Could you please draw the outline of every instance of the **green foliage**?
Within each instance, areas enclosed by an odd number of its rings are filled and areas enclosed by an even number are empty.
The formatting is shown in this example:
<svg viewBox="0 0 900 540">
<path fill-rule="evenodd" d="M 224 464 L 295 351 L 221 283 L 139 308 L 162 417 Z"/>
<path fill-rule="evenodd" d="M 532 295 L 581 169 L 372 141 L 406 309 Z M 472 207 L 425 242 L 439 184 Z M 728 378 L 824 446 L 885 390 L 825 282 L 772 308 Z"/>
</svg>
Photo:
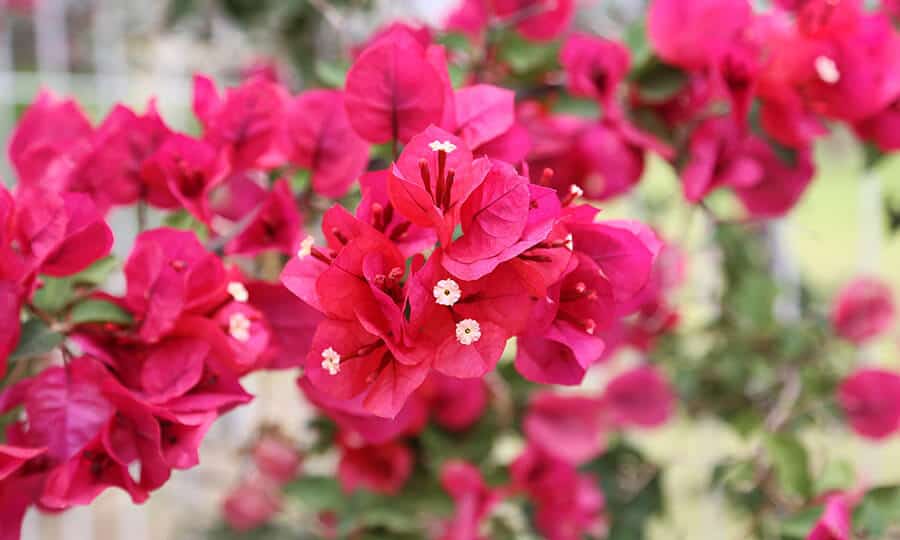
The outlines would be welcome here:
<svg viewBox="0 0 900 540">
<path fill-rule="evenodd" d="M 896 538 L 900 533 L 900 486 L 878 487 L 867 492 L 854 511 L 853 518 L 854 529 L 859 538 L 868 539 L 883 539 Z"/>
<path fill-rule="evenodd" d="M 116 304 L 103 300 L 86 300 L 75 305 L 69 315 L 69 321 L 76 324 L 86 323 L 109 322 L 125 326 L 131 325 L 133 321 L 131 314 Z"/>
<path fill-rule="evenodd" d="M 770 456 L 773 469 L 783 492 L 788 495 L 804 500 L 811 496 L 812 488 L 808 453 L 802 443 L 793 435 L 782 433 L 768 435 L 765 440 L 765 444 Z"/>
<path fill-rule="evenodd" d="M 201 242 L 205 242 L 208 237 L 208 231 L 206 226 L 191 215 L 187 210 L 181 209 L 169 214 L 164 218 L 163 223 L 166 226 L 182 230 L 193 231 Z"/>
<path fill-rule="evenodd" d="M 646 527 L 650 519 L 663 513 L 664 503 L 662 488 L 662 472 L 645 458 L 638 450 L 622 441 L 617 441 L 604 454 L 586 466 L 586 470 L 598 478 L 606 499 L 606 506 L 610 521 L 609 540 L 642 540 L 646 538 Z"/>
<path fill-rule="evenodd" d="M 10 362 L 41 356 L 48 353 L 58 346 L 63 342 L 64 338 L 63 334 L 53 330 L 42 321 L 38 319 L 30 319 L 22 325 L 20 337 L 17 347 L 8 358 Z"/>
</svg>

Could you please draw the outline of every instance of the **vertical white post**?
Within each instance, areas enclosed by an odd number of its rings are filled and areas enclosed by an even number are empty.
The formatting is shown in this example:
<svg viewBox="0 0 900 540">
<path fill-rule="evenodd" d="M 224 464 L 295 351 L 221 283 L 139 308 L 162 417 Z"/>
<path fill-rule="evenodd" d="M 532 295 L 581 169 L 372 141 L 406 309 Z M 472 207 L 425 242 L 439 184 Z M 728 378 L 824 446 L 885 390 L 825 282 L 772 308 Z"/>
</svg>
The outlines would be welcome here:
<svg viewBox="0 0 900 540">
<path fill-rule="evenodd" d="M 36 3 L 34 17 L 39 80 L 56 91 L 64 93 L 69 91 L 69 47 L 66 24 L 66 0 L 43 0 Z"/>
<path fill-rule="evenodd" d="M 27 513 L 22 525 L 21 534 L 21 540 L 41 540 L 40 521 L 40 516 L 38 512 L 32 508 Z"/>
<path fill-rule="evenodd" d="M 10 134 L 15 120 L 14 58 L 12 50 L 12 33 L 8 27 L 9 23 L 5 21 L 0 21 L 0 134 Z M 0 176 L 5 184 L 10 186 L 13 182 L 12 165 L 7 161 L 5 145 L 0 153 Z"/>
<path fill-rule="evenodd" d="M 884 217 L 884 211 L 882 207 L 882 191 L 880 174 L 873 170 L 869 170 L 862 175 L 859 186 L 859 209 L 860 213 L 859 220 L 859 271 L 869 274 L 878 273 L 884 237 L 883 223 Z"/>
<path fill-rule="evenodd" d="M 95 99 L 102 114 L 116 101 L 124 99 L 128 90 L 126 77 L 128 68 L 125 32 L 123 3 L 112 0 L 95 0 L 93 27 L 92 31 L 93 47 Z"/>
</svg>

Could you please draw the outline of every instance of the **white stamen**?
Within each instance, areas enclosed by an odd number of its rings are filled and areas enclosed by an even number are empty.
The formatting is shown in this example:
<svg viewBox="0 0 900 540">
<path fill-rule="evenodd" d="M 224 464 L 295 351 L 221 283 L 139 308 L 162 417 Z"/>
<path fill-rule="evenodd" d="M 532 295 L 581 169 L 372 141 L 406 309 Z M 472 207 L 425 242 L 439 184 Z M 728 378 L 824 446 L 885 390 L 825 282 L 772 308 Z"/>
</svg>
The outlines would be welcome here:
<svg viewBox="0 0 900 540">
<path fill-rule="evenodd" d="M 301 242 L 301 246 L 297 254 L 298 258 L 302 259 L 311 254 L 311 251 L 315 241 L 312 236 L 308 236 Z"/>
<path fill-rule="evenodd" d="M 814 66 L 817 74 L 822 81 L 828 84 L 836 84 L 840 79 L 841 74 L 834 60 L 826 56 L 817 56 L 814 61 Z"/>
<path fill-rule="evenodd" d="M 229 295 L 231 295 L 234 300 L 241 303 L 245 303 L 249 300 L 249 295 L 248 291 L 243 283 L 239 282 L 230 282 L 227 286 L 227 291 Z"/>
<path fill-rule="evenodd" d="M 433 151 L 437 152 L 443 150 L 448 154 L 453 152 L 457 148 L 456 145 L 449 141 L 442 141 L 436 140 L 429 143 L 429 148 Z"/>
<path fill-rule="evenodd" d="M 584 193 L 583 189 L 578 186 L 574 184 L 570 185 L 570 193 L 574 195 L 575 195 L 576 199 L 578 197 L 582 197 Z"/>
<path fill-rule="evenodd" d="M 433 290 L 433 295 L 437 304 L 445 306 L 452 306 L 458 302 L 461 297 L 461 291 L 458 283 L 449 278 L 438 281 Z"/>
<path fill-rule="evenodd" d="M 464 319 L 456 324 L 456 328 L 455 331 L 458 342 L 464 345 L 470 345 L 478 341 L 481 336 L 480 324 L 475 319 Z"/>
<path fill-rule="evenodd" d="M 241 342 L 247 342 L 250 338 L 250 333 L 251 321 L 242 313 L 237 312 L 231 315 L 229 319 L 229 333 L 231 337 Z"/>
<path fill-rule="evenodd" d="M 335 351 L 331 346 L 322 351 L 321 355 L 323 359 L 320 366 L 327 371 L 331 376 L 337 375 L 340 371 L 340 365 L 341 357 L 339 353 Z"/>
</svg>

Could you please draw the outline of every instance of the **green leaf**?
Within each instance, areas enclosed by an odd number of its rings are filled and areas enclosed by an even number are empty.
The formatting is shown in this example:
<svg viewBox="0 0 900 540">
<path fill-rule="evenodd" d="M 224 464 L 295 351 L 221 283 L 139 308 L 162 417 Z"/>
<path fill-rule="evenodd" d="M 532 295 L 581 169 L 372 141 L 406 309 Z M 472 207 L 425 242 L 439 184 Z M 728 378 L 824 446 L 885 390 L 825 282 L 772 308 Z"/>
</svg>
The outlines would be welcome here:
<svg viewBox="0 0 900 540">
<path fill-rule="evenodd" d="M 35 293 L 33 300 L 34 305 L 43 311 L 52 314 L 60 313 L 73 299 L 75 291 L 73 277 L 59 278 L 54 278 L 46 276 L 41 277 L 42 285 Z"/>
<path fill-rule="evenodd" d="M 900 533 L 898 516 L 900 516 L 900 486 L 885 486 L 868 491 L 854 511 L 853 520 L 854 529 L 860 537 L 869 538 L 895 538 L 895 536 L 884 536 L 890 531 Z"/>
<path fill-rule="evenodd" d="M 508 64 L 514 73 L 526 74 L 553 68 L 557 63 L 559 44 L 541 44 L 529 41 L 523 38 L 514 31 L 504 32 L 499 45 L 499 57 Z"/>
<path fill-rule="evenodd" d="M 76 305 L 71 311 L 69 317 L 70 322 L 77 324 L 103 322 L 110 322 L 124 326 L 128 326 L 133 323 L 133 319 L 130 313 L 114 303 L 103 300 L 86 300 Z"/>
<path fill-rule="evenodd" d="M 634 72 L 632 79 L 639 88 L 642 98 L 651 102 L 663 102 L 673 97 L 684 88 L 688 80 L 686 73 L 678 68 L 664 63 L 655 56 L 651 56 Z"/>
<path fill-rule="evenodd" d="M 118 260 L 113 256 L 108 256 L 94 262 L 91 266 L 70 278 L 77 283 L 85 283 L 95 285 L 100 285 L 104 283 L 108 277 L 118 266 Z"/>
<path fill-rule="evenodd" d="M 9 357 L 10 361 L 41 356 L 51 351 L 62 343 L 64 339 L 63 335 L 50 329 L 44 322 L 38 319 L 30 319 L 22 325 L 20 337 L 17 347 Z"/>
<path fill-rule="evenodd" d="M 326 510 L 337 510 L 343 508 L 346 503 L 346 497 L 335 478 L 319 476 L 306 476 L 287 485 L 284 492 L 289 496 L 300 501 L 305 508 L 313 512 L 318 512 Z"/>
<path fill-rule="evenodd" d="M 610 518 L 610 529 L 606 540 L 645 540 L 647 536 L 647 525 L 652 517 L 661 514 L 665 508 L 662 489 L 662 474 L 653 464 L 649 463 L 639 451 L 623 442 L 617 442 L 606 451 L 603 455 L 586 466 L 587 471 L 598 478 L 606 499 L 607 514 Z"/>
<path fill-rule="evenodd" d="M 783 520 L 780 526 L 780 533 L 783 539 L 805 539 L 823 512 L 823 507 L 819 506 L 801 511 Z"/>
<path fill-rule="evenodd" d="M 765 443 L 769 453 L 774 470 L 782 489 L 786 494 L 806 499 L 811 495 L 812 483 L 809 467 L 809 460 L 807 451 L 800 441 L 792 435 L 780 433 L 770 435 L 766 438 Z"/>
<path fill-rule="evenodd" d="M 350 66 L 348 61 L 328 61 L 319 59 L 315 62 L 314 69 L 315 74 L 320 83 L 324 86 L 332 88 L 343 88 L 345 81 L 347 72 Z"/>
<path fill-rule="evenodd" d="M 853 465 L 849 462 L 845 460 L 835 460 L 827 463 L 824 469 L 816 478 L 814 492 L 817 494 L 823 494 L 834 491 L 843 491 L 854 487 L 856 477 Z"/>
<path fill-rule="evenodd" d="M 167 226 L 182 230 L 193 231 L 201 242 L 205 242 L 208 237 L 208 232 L 206 226 L 195 218 L 187 211 L 182 209 L 171 213 L 164 218 L 163 223 Z"/>
</svg>

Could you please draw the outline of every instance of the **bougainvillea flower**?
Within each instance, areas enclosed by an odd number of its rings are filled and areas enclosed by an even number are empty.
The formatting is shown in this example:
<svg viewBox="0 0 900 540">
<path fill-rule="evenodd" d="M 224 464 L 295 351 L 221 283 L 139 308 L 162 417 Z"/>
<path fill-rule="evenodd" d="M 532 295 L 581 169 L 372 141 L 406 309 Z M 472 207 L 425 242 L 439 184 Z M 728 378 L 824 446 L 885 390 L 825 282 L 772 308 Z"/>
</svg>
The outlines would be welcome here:
<svg viewBox="0 0 900 540">
<path fill-rule="evenodd" d="M 695 129 L 690 138 L 688 159 L 681 172 L 681 176 L 685 198 L 691 202 L 697 202 L 703 199 L 713 190 L 720 186 L 743 187 L 752 187 L 761 181 L 763 174 L 761 165 L 754 159 L 744 154 L 744 135 L 735 123 L 730 118 L 720 117 L 704 121 Z"/>
<path fill-rule="evenodd" d="M 891 435 L 900 429 L 900 375 L 892 372 L 876 369 L 863 369 L 847 377 L 839 386 L 837 398 L 846 415 L 853 430 L 862 436 L 873 439 L 882 439 Z"/>
<path fill-rule="evenodd" d="M 22 295 L 20 286 L 13 281 L 0 280 L 0 377 L 5 376 L 7 368 L 7 358 L 18 344 L 20 332 L 20 311 L 22 303 Z"/>
<path fill-rule="evenodd" d="M 486 157 L 473 160 L 471 152 L 460 138 L 434 126 L 429 126 L 426 130 L 416 135 L 410 140 L 392 169 L 388 184 L 390 200 L 397 211 L 416 225 L 436 228 L 441 245 L 448 245 L 453 231 L 459 219 L 460 207 L 485 178 L 492 165 Z"/>
<path fill-rule="evenodd" d="M 247 532 L 262 526 L 269 522 L 282 508 L 281 495 L 278 486 L 261 477 L 252 477 L 245 480 L 231 491 L 223 503 L 223 515 L 225 520 L 232 529 L 239 532 Z"/>
<path fill-rule="evenodd" d="M 850 540 L 852 525 L 851 521 L 852 511 L 852 506 L 847 495 L 839 493 L 830 496 L 826 499 L 824 512 L 808 535 L 806 540 Z"/>
<path fill-rule="evenodd" d="M 302 220 L 287 179 L 279 179 L 274 184 L 264 200 L 260 204 L 252 220 L 243 231 L 230 241 L 225 248 L 226 253 L 235 254 L 252 255 L 267 251 L 276 251 L 286 254 L 294 254 L 299 244 L 299 237 Z"/>
<path fill-rule="evenodd" d="M 138 504 L 145 502 L 150 494 L 140 487 L 132 477 L 128 468 L 121 465 L 107 455 L 100 443 L 96 442 L 51 471 L 47 476 L 40 501 L 41 507 L 62 510 L 72 506 L 89 504 L 101 493 L 110 487 L 119 487 L 130 495 L 133 503 Z"/>
<path fill-rule="evenodd" d="M 378 445 L 365 445 L 350 437 L 343 437 L 351 439 L 343 441 L 341 457 L 338 465 L 337 476 L 344 491 L 349 493 L 361 488 L 377 493 L 390 495 L 395 494 L 403 487 L 412 472 L 413 462 L 413 452 L 402 442 L 390 442 Z"/>
<path fill-rule="evenodd" d="M 142 233 L 137 237 L 134 248 L 124 267 L 127 284 L 125 302 L 138 321 L 140 338 L 149 341 L 155 341 L 172 329 L 181 315 L 186 312 L 205 312 L 227 297 L 226 273 L 221 261 L 201 245 L 194 233 L 168 228 L 161 228 Z"/>
<path fill-rule="evenodd" d="M 461 0 L 455 10 L 451 11 L 444 22 L 444 28 L 449 31 L 462 33 L 466 35 L 471 39 L 478 39 L 487 26 L 490 15 L 489 7 L 485 0 Z"/>
<path fill-rule="evenodd" d="M 417 341 L 428 344 L 434 351 L 434 369 L 453 377 L 480 377 L 493 368 L 503 352 L 507 339 L 522 329 L 527 322 L 529 299 L 511 267 L 505 266 L 477 281 L 454 279 L 442 266 L 442 253 L 436 250 L 423 267 L 414 274 L 408 286 L 410 305 L 410 333 Z"/>
<path fill-rule="evenodd" d="M 482 84 L 477 84 L 455 90 L 454 99 L 456 120 L 454 130 L 470 149 L 475 149 L 499 137 L 512 128 L 515 118 L 515 95 L 513 91 L 492 85 Z"/>
<path fill-rule="evenodd" d="M 197 219 L 204 223 L 209 223 L 211 216 L 209 206 L 209 195 L 212 189 L 225 180 L 229 167 L 227 160 L 227 153 L 218 151 L 212 144 L 177 132 L 168 137 L 160 146 L 155 154 L 151 156 L 144 162 L 143 175 L 147 189 L 146 198 L 151 205 L 164 209 L 185 208 Z"/>
<path fill-rule="evenodd" d="M 630 66 L 630 58 L 628 49 L 618 42 L 577 32 L 567 39 L 560 53 L 560 60 L 566 72 L 568 89 L 574 95 L 597 99 L 607 108 L 613 107 L 618 87 L 627 74 Z"/>
<path fill-rule="evenodd" d="M 265 355 L 268 350 L 271 337 L 271 331 L 266 317 L 259 311 L 245 302 L 237 301 L 232 301 L 219 309 L 212 317 L 227 337 L 228 344 L 233 352 L 232 363 L 238 373 L 245 373 L 263 365 L 266 360 Z"/>
<path fill-rule="evenodd" d="M 524 431 L 530 444 L 540 449 L 547 454 L 577 466 L 597 457 L 605 447 L 605 439 L 602 431 L 600 402 L 593 398 L 578 396 L 568 396 L 547 392 L 543 392 L 532 397 L 523 422 Z"/>
<path fill-rule="evenodd" d="M 388 180 L 391 173 L 387 170 L 367 172 L 359 180 L 361 191 L 361 199 L 356 211 L 356 217 L 362 221 L 367 223 L 393 241 L 397 248 L 406 258 L 419 253 L 434 245 L 437 238 L 434 230 L 414 224 L 396 211 L 388 196 Z"/>
<path fill-rule="evenodd" d="M 862 344 L 885 333 L 893 324 L 896 311 L 890 287 L 881 280 L 871 277 L 861 277 L 853 280 L 842 289 L 834 300 L 831 312 L 831 322 L 836 334 L 856 344 Z"/>
<path fill-rule="evenodd" d="M 58 175 L 60 167 L 70 172 L 72 166 L 64 164 L 74 156 L 80 156 L 90 150 L 93 129 L 88 118 L 77 103 L 69 99 L 62 100 L 47 90 L 42 90 L 19 120 L 10 138 L 8 153 L 11 162 L 16 171 L 20 184 L 32 186 L 40 185 L 55 191 L 62 191 L 67 187 L 58 183 L 65 180 L 65 175 Z M 50 175 L 46 174 L 50 171 L 54 172 Z"/>
<path fill-rule="evenodd" d="M 434 372 L 429 377 L 418 393 L 427 403 L 428 409 L 434 421 L 446 429 L 453 431 L 461 431 L 467 429 L 480 419 L 488 403 L 488 390 L 484 381 L 478 378 L 464 379 L 450 377 Z"/>
<path fill-rule="evenodd" d="M 536 41 L 548 41 L 554 39 L 567 29 L 570 24 L 575 12 L 575 2 L 571 0 L 493 0 L 493 11 L 499 18 L 513 21 L 517 31 L 527 38 Z"/>
<path fill-rule="evenodd" d="M 896 100 L 884 109 L 854 125 L 855 132 L 862 138 L 874 144 L 883 152 L 889 152 L 900 149 L 900 100 Z"/>
<path fill-rule="evenodd" d="M 254 464 L 261 473 L 278 484 L 283 485 L 295 479 L 299 473 L 302 462 L 302 456 L 295 446 L 285 438 L 271 433 L 262 437 L 255 445 L 253 451 Z"/>
<path fill-rule="evenodd" d="M 813 178 L 815 170 L 810 147 L 794 149 L 793 163 L 789 163 L 775 152 L 770 145 L 755 137 L 751 137 L 744 143 L 744 156 L 755 161 L 761 168 L 762 174 L 760 180 L 752 186 L 734 188 L 735 193 L 750 215 L 757 218 L 768 218 L 782 216 L 795 206 L 805 193 Z"/>
<path fill-rule="evenodd" d="M 424 381 L 430 368 L 430 361 L 423 360 L 416 364 L 408 364 L 401 361 L 395 353 L 399 348 L 395 345 L 389 347 L 381 337 L 369 333 L 356 322 L 327 319 L 319 324 L 306 360 L 306 374 L 314 385 L 333 397 L 340 399 L 351 399 L 361 395 L 363 406 L 372 414 L 386 418 L 393 418 L 401 411 L 408 398 Z"/>
<path fill-rule="evenodd" d="M 585 197 L 595 200 L 606 200 L 625 193 L 637 185 L 643 175 L 645 164 L 645 147 L 641 141 L 628 137 L 629 133 L 619 128 L 616 122 L 599 122 L 582 131 L 574 141 L 574 155 L 579 158 L 581 171 L 578 178 L 567 179 L 582 188 Z M 558 189 L 564 189 L 560 184 L 567 180 L 561 178 L 554 183 Z"/>
<path fill-rule="evenodd" d="M 528 179 L 520 175 L 509 165 L 502 163 L 495 163 L 481 184 L 470 195 L 460 209 L 460 223 L 463 235 L 446 248 L 443 263 L 445 268 L 454 275 L 464 280 L 475 280 L 494 270 L 498 265 L 519 255 L 546 239 L 560 213 L 559 201 L 551 189 L 529 185 Z"/>
<path fill-rule="evenodd" d="M 101 429 L 115 413 L 114 407 L 102 394 L 101 389 L 109 375 L 97 362 L 85 356 L 69 363 L 66 367 L 51 367 L 42 372 L 30 387 L 25 397 L 24 406 L 28 419 L 28 436 L 32 445 L 46 448 L 46 457 L 56 463 L 65 462 L 88 447 L 99 434 Z"/>
<path fill-rule="evenodd" d="M 12 474 L 28 461 L 45 453 L 46 449 L 42 448 L 23 447 L 0 444 L 0 482 Z"/>
<path fill-rule="evenodd" d="M 394 418 L 390 419 L 374 416 L 363 406 L 361 397 L 350 400 L 335 399 L 313 385 L 307 377 L 301 377 L 297 383 L 306 398 L 331 419 L 346 433 L 358 435 L 368 444 L 378 445 L 408 435 L 415 435 L 421 431 L 428 419 L 428 410 L 424 399 L 417 399 L 415 394 L 408 400 Z"/>
<path fill-rule="evenodd" d="M 404 143 L 431 124 L 440 124 L 444 109 L 444 80 L 427 59 L 425 49 L 407 32 L 391 32 L 373 43 L 361 53 L 347 74 L 344 101 L 350 123 L 361 137 L 374 144 L 386 143 L 394 140 Z"/>
<path fill-rule="evenodd" d="M 247 302 L 263 314 L 270 333 L 269 340 L 269 347 L 265 354 L 265 364 L 268 369 L 283 369 L 296 367 L 302 365 L 305 355 L 305 351 L 309 350 L 315 328 L 322 317 L 319 312 L 300 300 L 282 285 L 260 281 L 246 282 Z"/>
<path fill-rule="evenodd" d="M 339 91 L 313 90 L 301 94 L 294 99 L 287 108 L 287 134 L 290 147 L 290 159 L 292 163 L 310 170 L 313 190 L 318 194 L 327 197 L 338 198 L 343 196 L 351 185 L 365 171 L 369 155 L 369 145 L 358 136 L 351 126 L 344 105 L 344 95 Z"/>
<path fill-rule="evenodd" d="M 151 101 L 145 114 L 141 115 L 122 105 L 116 105 L 97 129 L 92 140 L 93 150 L 79 166 L 70 183 L 68 190 L 88 193 L 103 209 L 112 204 L 122 205 L 131 204 L 144 197 L 147 190 L 142 174 L 144 163 L 170 135 L 171 131 L 164 123 L 156 110 L 155 103 Z"/>
<path fill-rule="evenodd" d="M 442 467 L 440 476 L 442 488 L 452 496 L 455 506 L 455 514 L 448 523 L 444 532 L 440 537 L 441 540 L 479 540 L 483 538 L 479 533 L 480 523 L 489 515 L 493 508 L 500 500 L 502 496 L 500 492 L 491 488 L 485 484 L 480 471 L 475 466 L 463 461 L 448 461 Z"/>
<path fill-rule="evenodd" d="M 285 111 L 289 98 L 284 88 L 263 78 L 253 78 L 236 87 L 227 89 L 221 96 L 212 80 L 202 75 L 195 75 L 193 108 L 204 129 L 204 138 L 217 147 L 228 147 L 231 151 L 232 164 L 236 169 L 277 167 L 285 162 L 286 143 L 285 138 Z"/>
<path fill-rule="evenodd" d="M 586 533 L 602 533 L 606 525 L 606 521 L 603 512 L 605 508 L 605 500 L 602 493 L 596 485 L 596 479 L 579 473 L 575 467 L 569 463 L 551 456 L 532 446 L 528 446 L 525 450 L 513 463 L 510 468 L 513 486 L 526 492 L 535 504 L 537 510 L 535 520 L 538 529 L 546 538 L 554 540 L 579 540 Z"/>
<path fill-rule="evenodd" d="M 566 226 L 572 234 L 574 250 L 585 255 L 593 261 L 611 285 L 613 297 L 620 305 L 628 302 L 643 290 L 651 276 L 655 260 L 661 246 L 659 240 L 649 228 L 637 222 L 623 221 L 596 223 L 578 218 L 567 222 Z M 593 209 L 588 208 L 587 217 L 592 214 Z"/>
<path fill-rule="evenodd" d="M 734 38 L 748 23 L 752 15 L 750 3 L 745 0 L 699 0 L 686 3 L 678 0 L 654 0 L 650 6 L 647 23 L 649 40 L 655 50 L 663 60 L 672 64 L 689 69 L 700 69 L 717 63 Z"/>
<path fill-rule="evenodd" d="M 672 416 L 675 405 L 675 395 L 667 380 L 655 368 L 648 366 L 641 366 L 617 375 L 606 387 L 602 399 L 605 410 L 613 422 L 621 426 L 655 427 L 663 424 Z"/>
</svg>

